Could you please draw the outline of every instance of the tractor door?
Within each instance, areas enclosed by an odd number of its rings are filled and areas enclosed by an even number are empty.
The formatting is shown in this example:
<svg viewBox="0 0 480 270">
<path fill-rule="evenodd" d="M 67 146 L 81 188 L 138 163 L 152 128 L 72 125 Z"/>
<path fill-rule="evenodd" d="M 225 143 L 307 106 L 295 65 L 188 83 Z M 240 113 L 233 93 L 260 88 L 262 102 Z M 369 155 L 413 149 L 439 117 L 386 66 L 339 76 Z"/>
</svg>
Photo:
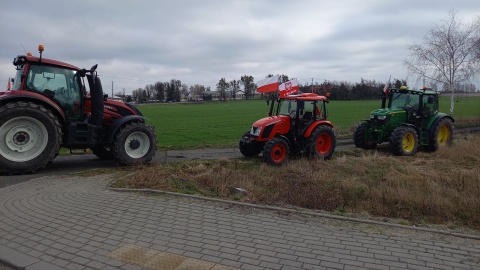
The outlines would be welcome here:
<svg viewBox="0 0 480 270">
<path fill-rule="evenodd" d="M 299 124 L 298 125 L 298 130 L 296 130 L 296 134 L 303 137 L 304 132 L 308 129 L 307 128 L 317 119 L 316 113 L 317 115 L 317 110 L 316 101 L 308 101 L 298 100 L 297 102 L 298 114 L 295 116 L 299 118 L 294 122 Z"/>
<path fill-rule="evenodd" d="M 82 109 L 82 104 L 80 81 L 74 70 L 42 65 L 31 65 L 26 78 L 25 89 L 28 90 L 42 93 L 52 99 L 63 108 L 69 120 L 79 120 L 82 114 L 81 107 Z"/>
</svg>

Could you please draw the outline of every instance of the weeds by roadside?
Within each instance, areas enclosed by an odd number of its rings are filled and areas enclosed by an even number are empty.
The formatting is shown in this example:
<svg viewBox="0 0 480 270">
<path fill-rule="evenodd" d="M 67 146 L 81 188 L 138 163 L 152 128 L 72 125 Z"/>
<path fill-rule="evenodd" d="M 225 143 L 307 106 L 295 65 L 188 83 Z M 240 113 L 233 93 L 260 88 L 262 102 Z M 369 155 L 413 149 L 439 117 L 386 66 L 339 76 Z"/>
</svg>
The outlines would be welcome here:
<svg viewBox="0 0 480 270">
<path fill-rule="evenodd" d="M 468 136 L 456 140 L 453 146 L 443 148 L 434 153 L 419 152 L 413 157 L 396 157 L 383 150 L 369 151 L 352 149 L 335 152 L 333 159 L 328 161 L 298 159 L 292 160 L 282 167 L 270 167 L 256 159 L 200 160 L 149 166 L 135 169 L 135 173 L 114 184 L 118 187 L 141 188 L 155 189 L 249 202 L 281 206 L 291 206 L 343 213 L 367 213 L 371 216 L 404 219 L 414 224 L 429 223 L 467 226 L 474 229 L 480 230 L 480 136 Z M 232 187 L 246 189 L 246 194 L 232 193 Z"/>
</svg>

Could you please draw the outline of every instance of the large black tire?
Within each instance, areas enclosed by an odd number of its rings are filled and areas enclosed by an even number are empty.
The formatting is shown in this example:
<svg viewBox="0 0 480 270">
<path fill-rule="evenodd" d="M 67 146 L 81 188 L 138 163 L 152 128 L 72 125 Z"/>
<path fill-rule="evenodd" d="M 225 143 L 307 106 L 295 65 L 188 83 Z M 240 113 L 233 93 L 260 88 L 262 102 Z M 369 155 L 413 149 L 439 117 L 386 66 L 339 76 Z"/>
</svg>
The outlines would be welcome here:
<svg viewBox="0 0 480 270">
<path fill-rule="evenodd" d="M 263 151 L 263 160 L 267 163 L 271 165 L 275 165 L 277 166 L 281 165 L 288 160 L 290 152 L 289 146 L 287 141 L 280 137 L 274 137 L 265 144 Z"/>
<path fill-rule="evenodd" d="M 336 138 L 333 129 L 329 126 L 325 125 L 321 125 L 316 127 L 312 132 L 310 136 L 306 140 L 306 148 L 308 152 L 308 156 L 312 158 L 330 159 L 333 154 L 336 144 Z"/>
<path fill-rule="evenodd" d="M 103 160 L 113 160 L 114 158 L 109 146 L 107 145 L 102 144 L 92 147 L 91 149 L 94 155 Z"/>
<path fill-rule="evenodd" d="M 155 154 L 157 141 L 154 130 L 152 128 L 141 122 L 132 122 L 128 123 L 117 131 L 115 138 L 110 150 L 116 162 L 121 165 L 128 165 L 145 164 L 151 161 Z"/>
<path fill-rule="evenodd" d="M 253 157 L 257 156 L 261 153 L 262 149 L 262 145 L 259 143 L 250 139 L 250 132 L 245 132 L 239 142 L 239 149 L 243 156 L 248 157 Z"/>
<path fill-rule="evenodd" d="M 400 126 L 393 131 L 390 140 L 390 144 L 391 150 L 394 155 L 401 156 L 413 156 L 416 152 L 418 148 L 418 136 L 416 131 L 414 128 L 405 126 Z"/>
<path fill-rule="evenodd" d="M 442 118 L 436 125 L 432 127 L 429 133 L 431 135 L 428 146 L 426 147 L 428 151 L 437 151 L 441 147 L 451 145 L 453 140 L 453 124 L 450 118 Z"/>
<path fill-rule="evenodd" d="M 0 174 L 17 174 L 32 173 L 47 166 L 58 154 L 62 141 L 62 127 L 59 122 L 57 117 L 50 111 L 41 105 L 31 102 L 17 101 L 19 102 L 9 103 L 0 107 Z"/>
<path fill-rule="evenodd" d="M 361 123 L 355 128 L 353 140 L 356 147 L 368 150 L 371 149 L 375 149 L 377 145 L 377 143 L 376 142 L 372 142 L 367 140 L 366 131 L 367 123 L 363 122 L 364 123 Z"/>
</svg>

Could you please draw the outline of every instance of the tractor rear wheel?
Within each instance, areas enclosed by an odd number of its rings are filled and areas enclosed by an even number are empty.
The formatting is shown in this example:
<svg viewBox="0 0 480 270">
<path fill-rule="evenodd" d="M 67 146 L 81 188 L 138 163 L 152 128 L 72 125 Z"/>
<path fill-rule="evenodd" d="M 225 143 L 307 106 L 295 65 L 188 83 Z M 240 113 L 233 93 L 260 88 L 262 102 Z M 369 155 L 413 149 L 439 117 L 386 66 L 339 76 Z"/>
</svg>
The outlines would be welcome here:
<svg viewBox="0 0 480 270">
<path fill-rule="evenodd" d="M 413 127 L 402 126 L 395 129 L 392 133 L 390 140 L 390 144 L 391 150 L 394 155 L 401 156 L 412 156 L 416 153 L 418 146 L 418 136 L 416 131 Z"/>
<path fill-rule="evenodd" d="M 239 142 L 239 149 L 243 156 L 247 157 L 251 157 L 258 156 L 262 150 L 262 145 L 257 142 L 250 139 L 250 132 L 245 132 Z"/>
<path fill-rule="evenodd" d="M 368 150 L 371 149 L 375 149 L 378 143 L 367 140 L 366 132 L 367 124 L 368 123 L 363 122 L 356 127 L 354 132 L 354 136 L 353 140 L 356 147 Z"/>
<path fill-rule="evenodd" d="M 443 118 L 433 127 L 431 129 L 431 133 L 430 131 L 431 136 L 427 148 L 430 151 L 436 151 L 441 147 L 451 144 L 453 139 L 453 125 L 452 121 L 448 118 Z"/>
<path fill-rule="evenodd" d="M 115 160 L 119 165 L 126 165 L 145 164 L 151 161 L 153 156 L 155 155 L 157 141 L 154 130 L 152 128 L 141 122 L 132 122 L 128 123 L 117 131 L 114 141 L 110 149 Z"/>
<path fill-rule="evenodd" d="M 0 107 L 0 173 L 16 174 L 31 173 L 43 168 L 53 161 L 58 154 L 62 141 L 62 128 L 57 118 L 52 112 L 41 105 L 31 102 L 18 101 L 14 103 L 9 103 Z"/>
<path fill-rule="evenodd" d="M 263 160 L 267 163 L 273 165 L 281 165 L 288 159 L 290 150 L 289 147 L 288 142 L 284 139 L 280 137 L 274 137 L 265 144 L 263 151 Z"/>
<path fill-rule="evenodd" d="M 312 132 L 310 136 L 306 140 L 306 145 L 309 157 L 314 158 L 330 159 L 334 151 L 336 143 L 336 140 L 334 132 L 332 128 L 326 125 L 322 125 L 316 127 Z"/>
<path fill-rule="evenodd" d="M 114 159 L 113 155 L 110 149 L 110 147 L 104 144 L 100 144 L 93 147 L 91 149 L 94 155 L 103 160 L 110 160 Z"/>
</svg>

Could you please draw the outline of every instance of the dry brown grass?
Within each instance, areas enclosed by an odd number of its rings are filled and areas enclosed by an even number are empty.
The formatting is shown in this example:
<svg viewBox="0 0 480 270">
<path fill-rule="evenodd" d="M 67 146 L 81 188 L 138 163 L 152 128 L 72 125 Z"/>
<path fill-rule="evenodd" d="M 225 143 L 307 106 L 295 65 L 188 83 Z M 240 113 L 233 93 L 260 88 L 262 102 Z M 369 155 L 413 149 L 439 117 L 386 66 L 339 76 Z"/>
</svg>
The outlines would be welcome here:
<svg viewBox="0 0 480 270">
<path fill-rule="evenodd" d="M 434 153 L 419 152 L 415 157 L 392 157 L 386 150 L 381 148 L 377 151 L 366 151 L 355 149 L 337 151 L 332 160 L 326 161 L 298 159 L 292 160 L 282 167 L 267 166 L 258 159 L 202 160 L 164 164 L 139 169 L 134 175 L 123 179 L 120 185 L 126 187 L 159 189 L 250 202 L 281 206 L 293 206 L 342 213 L 367 213 L 372 216 L 404 219 L 414 223 L 426 223 L 464 225 L 476 229 L 480 229 L 480 136 L 468 136 L 456 140 L 453 146 L 444 148 Z M 244 195 L 232 194 L 231 187 L 238 187 L 249 191 Z"/>
</svg>

